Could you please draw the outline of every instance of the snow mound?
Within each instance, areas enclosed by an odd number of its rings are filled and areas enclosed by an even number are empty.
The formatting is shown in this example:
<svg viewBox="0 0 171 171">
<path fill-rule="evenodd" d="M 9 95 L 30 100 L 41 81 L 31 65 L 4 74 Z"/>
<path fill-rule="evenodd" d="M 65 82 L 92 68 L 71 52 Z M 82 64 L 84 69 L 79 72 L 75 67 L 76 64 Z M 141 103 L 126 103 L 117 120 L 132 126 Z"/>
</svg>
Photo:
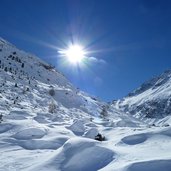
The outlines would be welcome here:
<svg viewBox="0 0 171 171">
<path fill-rule="evenodd" d="M 95 137 L 99 132 L 96 128 L 92 128 L 88 130 L 84 135 L 84 137 L 91 138 L 91 139 L 95 139 Z"/>
<path fill-rule="evenodd" d="M 116 123 L 116 126 L 121 127 L 137 127 L 137 123 L 133 122 L 132 121 L 127 119 L 128 120 L 121 120 Z"/>
<path fill-rule="evenodd" d="M 34 171 L 41 170 L 43 171 L 47 170 L 60 171 L 58 170 L 65 171 L 96 171 L 102 168 L 103 168 L 113 160 L 114 160 L 115 156 L 114 152 L 106 148 L 98 146 L 99 143 L 96 141 L 84 138 L 73 138 L 71 139 L 70 139 L 57 151 L 56 155 L 44 162 L 43 166 L 41 165 L 34 167 L 32 167 L 30 171 Z"/>
<path fill-rule="evenodd" d="M 132 135 L 122 138 L 122 142 L 124 142 L 126 144 L 130 145 L 134 145 L 142 143 L 146 141 L 148 137 L 147 136 L 146 134 L 138 134 L 136 135 Z"/>
<path fill-rule="evenodd" d="M 1 123 L 0 126 L 0 133 L 3 133 L 8 131 L 13 128 L 13 125 L 11 124 L 5 123 Z"/>
<path fill-rule="evenodd" d="M 171 160 L 156 160 L 152 161 L 147 161 L 143 162 L 135 163 L 128 167 L 129 168 L 125 171 L 146 171 L 144 170 L 153 171 L 171 171 Z"/>
<path fill-rule="evenodd" d="M 61 152 L 65 157 L 61 170 L 66 171 L 89 171 L 87 170 L 95 171 L 104 167 L 114 159 L 114 155 L 113 151 L 103 147 L 97 146 L 95 141 L 81 138 L 75 138 L 70 140 L 65 143 Z"/>
<path fill-rule="evenodd" d="M 18 115 L 8 115 L 4 118 L 14 120 L 23 120 L 28 119 L 24 116 Z"/>
<path fill-rule="evenodd" d="M 97 127 L 97 125 L 93 123 L 88 123 L 84 125 L 87 125 L 85 126 L 92 127 Z"/>
<path fill-rule="evenodd" d="M 57 149 L 63 145 L 68 139 L 67 137 L 59 137 L 61 138 L 57 138 L 53 140 L 28 140 L 20 141 L 18 144 L 25 149 L 29 150 L 44 149 L 55 149 L 53 150 Z"/>
<path fill-rule="evenodd" d="M 23 140 L 34 139 L 42 138 L 46 133 L 46 131 L 44 129 L 40 128 L 27 128 L 29 129 L 25 129 L 21 131 L 16 133 L 16 134 L 13 135 L 14 138 Z"/>
<path fill-rule="evenodd" d="M 95 141 L 91 140 L 87 140 L 82 138 L 75 138 L 70 140 L 65 143 L 61 152 L 65 157 L 64 158 L 63 165 L 61 169 L 61 170 L 66 171 L 74 171 L 78 170 L 85 171 L 89 170 L 94 171 L 100 169 L 104 167 L 113 160 L 114 155 L 113 151 L 110 150 L 103 147 L 97 146 Z"/>
<path fill-rule="evenodd" d="M 24 120 L 28 118 L 26 117 L 30 115 L 25 111 L 11 111 L 9 114 L 4 117 L 5 119 L 18 120 Z"/>
<path fill-rule="evenodd" d="M 165 130 L 160 132 L 160 134 L 165 135 L 171 137 L 171 128 L 169 128 Z"/>
<path fill-rule="evenodd" d="M 45 116 L 37 115 L 38 116 L 34 117 L 34 120 L 38 122 L 39 123 L 46 124 L 44 123 L 49 123 L 50 122 Z"/>
<path fill-rule="evenodd" d="M 73 124 L 71 126 L 67 127 L 66 128 L 70 129 L 74 134 L 79 135 L 83 135 L 85 131 L 84 121 L 80 120 L 75 120 Z"/>
</svg>

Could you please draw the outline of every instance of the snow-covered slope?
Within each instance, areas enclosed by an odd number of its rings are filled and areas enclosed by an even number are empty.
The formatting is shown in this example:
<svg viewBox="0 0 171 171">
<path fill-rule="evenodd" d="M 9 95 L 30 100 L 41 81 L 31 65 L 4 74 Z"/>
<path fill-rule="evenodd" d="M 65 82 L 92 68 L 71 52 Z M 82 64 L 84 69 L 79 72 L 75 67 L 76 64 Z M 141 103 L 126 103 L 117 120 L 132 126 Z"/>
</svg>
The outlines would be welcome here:
<svg viewBox="0 0 171 171">
<path fill-rule="evenodd" d="M 18 107 L 27 108 L 27 106 L 30 108 L 36 108 L 41 109 L 41 107 L 44 112 L 48 111 L 49 103 L 55 103 L 57 108 L 64 107 L 68 109 L 75 108 L 79 110 L 83 111 L 92 115 L 97 115 L 100 113 L 102 106 L 106 104 L 99 101 L 76 88 L 60 73 L 51 66 L 42 61 L 33 55 L 23 52 L 4 40 L 0 38 L 0 57 L 1 91 L 2 97 L 1 102 L 9 108 Z M 2 105 L 1 108 L 6 109 Z M 94 110 L 95 107 L 98 110 Z"/>
<path fill-rule="evenodd" d="M 143 84 L 137 89 L 121 100 L 115 101 L 112 105 L 123 111 L 131 113 L 133 115 L 138 118 L 147 118 L 145 119 L 151 118 L 154 120 L 165 118 L 163 121 L 165 121 L 170 118 L 171 114 L 171 71 L 167 69 L 163 74 L 148 81 Z"/>
<path fill-rule="evenodd" d="M 109 171 L 169 171 L 171 170 L 171 157 L 170 153 L 171 149 L 170 145 L 171 141 L 171 127 L 161 127 L 150 126 L 145 122 L 141 121 L 113 106 L 101 101 L 74 87 L 64 76 L 51 66 L 42 61 L 33 55 L 20 50 L 3 39 L 0 39 L 0 121 L 0 171 L 94 171 L 98 170 Z M 99 133 L 105 136 L 105 141 L 101 142 L 95 140 L 95 136 Z"/>
</svg>

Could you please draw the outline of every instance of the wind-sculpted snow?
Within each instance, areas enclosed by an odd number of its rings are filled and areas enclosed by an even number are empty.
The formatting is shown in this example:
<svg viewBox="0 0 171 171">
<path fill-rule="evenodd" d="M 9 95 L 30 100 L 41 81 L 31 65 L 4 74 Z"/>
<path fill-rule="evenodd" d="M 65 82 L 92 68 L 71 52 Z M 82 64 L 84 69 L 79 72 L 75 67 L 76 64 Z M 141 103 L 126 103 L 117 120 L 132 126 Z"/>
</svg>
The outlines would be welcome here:
<svg viewBox="0 0 171 171">
<path fill-rule="evenodd" d="M 170 171 L 171 169 L 171 160 L 156 160 L 152 161 L 146 161 L 132 164 L 132 165 L 128 167 L 129 168 L 124 171 L 146 171 L 144 170 L 153 171 Z"/>
<path fill-rule="evenodd" d="M 113 151 L 103 147 L 99 146 L 98 147 L 98 143 L 92 140 L 87 139 L 83 138 L 75 138 L 67 141 L 57 152 L 57 154 L 44 163 L 46 164 L 45 165 L 36 167 L 30 170 L 35 171 L 41 168 L 46 168 L 49 170 L 73 171 L 88 171 L 86 170 L 92 171 L 96 171 L 104 167 L 108 164 L 115 159 L 115 154 Z"/>
<path fill-rule="evenodd" d="M 82 120 L 78 119 L 71 122 L 66 118 L 65 123 L 58 125 L 58 121 L 46 123 L 39 123 L 33 120 L 26 119 L 21 121 L 15 120 L 11 121 L 20 125 L 11 127 L 1 134 L 0 141 L 0 150 L 2 155 L 0 157 L 0 170 L 10 171 L 12 167 L 14 170 L 35 171 L 39 170 L 43 171 L 47 170 L 52 171 L 88 171 L 86 170 L 95 171 L 99 170 L 106 171 L 127 171 L 128 168 L 131 171 L 137 171 L 142 170 L 147 166 L 157 168 L 157 162 L 151 163 L 149 162 L 153 160 L 168 160 L 168 162 L 161 162 L 159 168 L 170 167 L 169 160 L 171 160 L 170 153 L 171 148 L 170 146 L 171 140 L 170 131 L 170 127 L 141 127 L 111 127 L 105 126 L 107 122 L 111 122 L 109 119 L 103 126 L 103 119 L 101 118 L 91 120 L 83 119 Z M 71 130 L 66 127 L 73 127 L 76 132 L 81 123 L 84 129 L 82 131 L 83 135 L 79 135 L 73 134 Z M 93 140 L 95 135 L 99 132 L 106 137 L 106 141 L 100 142 Z M 33 126 L 41 124 L 41 127 L 33 127 Z M 9 156 L 13 156 L 14 160 L 10 160 Z M 29 124 L 31 128 L 24 128 Z M 92 125 L 96 125 L 96 127 L 91 127 Z M 10 118 L 9 122 L 11 122 Z"/>
<path fill-rule="evenodd" d="M 79 135 L 83 135 L 83 134 L 85 131 L 84 121 L 82 120 L 78 120 L 74 121 L 74 122 L 71 126 L 67 127 L 66 128 L 70 129 L 74 134 Z"/>
<path fill-rule="evenodd" d="M 54 150 L 62 146 L 68 139 L 67 137 L 60 137 L 60 138 L 45 140 L 23 140 L 18 142 L 18 145 L 28 150 L 44 149 L 54 149 Z"/>
<path fill-rule="evenodd" d="M 33 139 L 37 139 L 42 138 L 45 134 L 46 136 L 46 131 L 44 129 L 40 128 L 28 128 L 23 130 L 22 130 L 13 135 L 14 138 L 24 140 Z"/>
<path fill-rule="evenodd" d="M 18 120 L 23 120 L 28 119 L 23 115 L 25 114 L 22 115 L 14 114 L 10 114 L 6 116 L 5 119 Z"/>
<path fill-rule="evenodd" d="M 159 134 L 165 135 L 171 137 L 171 128 L 168 128 L 164 130 L 158 133 L 161 133 Z"/>
<path fill-rule="evenodd" d="M 148 137 L 147 136 L 146 134 L 140 134 L 136 135 L 131 135 L 123 138 L 122 141 L 126 144 L 130 145 L 134 145 L 142 143 L 146 141 Z"/>
<path fill-rule="evenodd" d="M 0 133 L 4 133 L 4 132 L 8 131 L 13 128 L 13 125 L 11 124 L 5 123 L 1 123 L 0 126 Z"/>
<path fill-rule="evenodd" d="M 83 136 L 89 138 L 94 139 L 95 137 L 99 132 L 97 128 L 91 128 L 86 132 L 85 133 Z"/>
<path fill-rule="evenodd" d="M 63 147 L 63 149 L 61 153 L 64 153 L 65 159 L 63 162 L 64 166 L 60 169 L 66 171 L 76 171 L 74 170 L 81 171 L 85 171 L 89 170 L 94 171 L 98 170 L 104 167 L 113 160 L 114 160 L 115 156 L 114 157 L 114 152 L 110 150 L 103 147 L 98 146 L 95 141 L 92 141 L 84 139 L 71 139 L 71 140 L 66 142 Z M 76 163 L 79 162 L 76 166 L 75 162 Z"/>
</svg>

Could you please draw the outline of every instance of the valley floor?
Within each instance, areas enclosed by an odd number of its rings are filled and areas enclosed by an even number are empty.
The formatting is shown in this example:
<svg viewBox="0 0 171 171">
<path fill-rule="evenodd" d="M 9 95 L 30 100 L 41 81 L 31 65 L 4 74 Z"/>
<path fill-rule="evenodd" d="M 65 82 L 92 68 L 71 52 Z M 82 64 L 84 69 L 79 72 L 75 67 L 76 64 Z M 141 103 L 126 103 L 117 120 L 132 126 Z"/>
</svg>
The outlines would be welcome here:
<svg viewBox="0 0 171 171">
<path fill-rule="evenodd" d="M 3 120 L 0 124 L 0 171 L 61 171 L 97 171 L 95 170 L 107 171 L 171 171 L 171 127 L 150 127 L 144 124 L 124 125 L 116 126 L 114 123 L 115 118 L 111 119 L 93 118 L 85 117 L 85 119 L 81 119 L 81 113 L 71 121 L 67 116 L 62 118 L 56 115 L 43 113 L 31 114 L 28 112 L 19 111 L 15 110 L 10 114 L 4 115 Z M 99 132 L 105 136 L 106 140 L 102 142 L 97 141 L 92 139 Z"/>
</svg>

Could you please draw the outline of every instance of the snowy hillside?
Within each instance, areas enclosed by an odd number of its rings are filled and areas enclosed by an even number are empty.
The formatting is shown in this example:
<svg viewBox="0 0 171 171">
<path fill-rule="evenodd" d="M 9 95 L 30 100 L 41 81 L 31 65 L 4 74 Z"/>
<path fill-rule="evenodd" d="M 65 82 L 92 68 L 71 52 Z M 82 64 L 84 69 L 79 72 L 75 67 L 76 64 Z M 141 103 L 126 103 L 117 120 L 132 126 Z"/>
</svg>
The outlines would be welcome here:
<svg viewBox="0 0 171 171">
<path fill-rule="evenodd" d="M 92 115 L 98 115 L 102 107 L 106 103 L 101 103 L 97 100 L 89 96 L 85 93 L 80 91 L 73 86 L 62 74 L 57 71 L 51 66 L 45 63 L 33 55 L 24 52 L 19 50 L 9 43 L 2 39 L 0 39 L 0 54 L 1 90 L 3 94 L 3 98 L 2 100 L 4 105 L 8 104 L 7 106 L 12 108 L 22 106 L 20 107 L 25 108 L 28 106 L 32 108 L 44 108 L 43 111 L 48 111 L 49 104 L 54 102 L 57 108 L 63 107 L 70 108 L 76 108 Z M 96 107 L 97 111 L 92 110 Z"/>
<path fill-rule="evenodd" d="M 119 109 L 123 111 L 131 113 L 133 115 L 138 118 L 147 118 L 145 119 L 151 118 L 154 120 L 159 119 L 166 118 L 162 120 L 170 122 L 171 110 L 171 71 L 169 70 L 167 71 L 166 71 L 162 74 L 161 75 L 150 80 L 141 85 L 140 87 L 123 99 L 114 102 L 113 105 L 114 106 Z"/>
<path fill-rule="evenodd" d="M 93 97 L 75 87 L 60 73 L 54 68 L 33 55 L 20 50 L 3 39 L 0 39 L 0 135 L 0 171 L 91 171 L 95 171 L 99 170 L 104 171 L 171 171 L 171 126 L 151 126 L 146 122 L 138 119 L 120 110 L 116 104 L 112 106 Z M 98 133 L 102 134 L 104 141 L 100 141 L 94 140 Z M 143 91 L 126 98 L 132 98 L 136 95 L 139 96 Z"/>
</svg>

